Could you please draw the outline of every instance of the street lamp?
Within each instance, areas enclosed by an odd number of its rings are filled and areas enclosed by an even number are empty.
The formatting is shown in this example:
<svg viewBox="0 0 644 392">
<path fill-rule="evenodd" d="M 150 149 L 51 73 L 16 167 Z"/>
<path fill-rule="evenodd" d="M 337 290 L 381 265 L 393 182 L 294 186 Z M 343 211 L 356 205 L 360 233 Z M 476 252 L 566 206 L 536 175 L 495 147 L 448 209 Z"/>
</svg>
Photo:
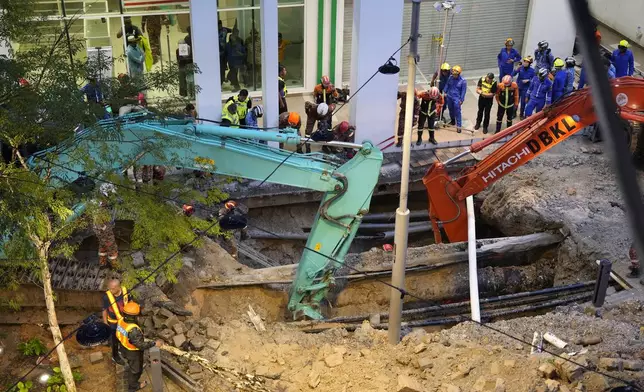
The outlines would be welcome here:
<svg viewBox="0 0 644 392">
<path fill-rule="evenodd" d="M 440 72 L 440 67 L 443 61 L 444 45 L 444 39 L 445 39 L 447 23 L 450 11 L 456 14 L 460 13 L 462 10 L 462 6 L 455 4 L 455 0 L 444 0 L 446 1 L 438 2 L 434 3 L 434 7 L 438 12 L 445 11 L 445 16 L 444 25 L 441 37 L 441 43 L 439 56 L 437 66 L 437 72 Z"/>
</svg>

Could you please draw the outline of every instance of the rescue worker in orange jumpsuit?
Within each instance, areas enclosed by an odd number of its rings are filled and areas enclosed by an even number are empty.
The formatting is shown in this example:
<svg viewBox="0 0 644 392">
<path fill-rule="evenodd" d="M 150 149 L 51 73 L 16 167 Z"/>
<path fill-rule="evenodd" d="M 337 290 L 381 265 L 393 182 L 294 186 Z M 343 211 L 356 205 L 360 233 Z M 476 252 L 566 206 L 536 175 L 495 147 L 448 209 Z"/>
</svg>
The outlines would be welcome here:
<svg viewBox="0 0 644 392">
<path fill-rule="evenodd" d="M 501 130 L 503 118 L 505 114 L 507 118 L 507 127 L 511 127 L 513 118 L 517 116 L 516 115 L 519 103 L 519 99 L 520 95 L 517 83 L 515 83 L 510 75 L 505 75 L 502 80 L 502 83 L 497 86 L 496 99 L 498 106 L 497 110 L 496 133 Z"/>
<path fill-rule="evenodd" d="M 117 321 L 117 325 L 116 336 L 120 344 L 120 352 L 126 363 L 126 369 L 124 373 L 127 392 L 134 392 L 147 387 L 147 382 L 139 383 L 140 377 L 143 371 L 143 351 L 151 348 L 155 346 L 159 347 L 163 346 L 163 341 L 159 340 L 153 341 L 144 339 L 144 335 L 140 327 L 136 322 L 136 318 L 140 313 L 140 305 L 130 300 L 123 308 L 123 318 Z"/>
<path fill-rule="evenodd" d="M 299 134 L 301 129 L 302 124 L 300 116 L 297 112 L 284 112 L 279 115 L 278 124 L 279 129 L 292 128 L 296 129 Z M 297 152 L 302 154 L 302 142 L 297 147 Z M 310 153 L 310 145 L 306 144 L 307 153 Z M 280 149 L 284 149 L 284 143 L 279 144 Z"/>
<path fill-rule="evenodd" d="M 440 92 L 438 87 L 431 87 L 431 88 L 418 94 L 418 98 L 421 100 L 418 124 L 418 135 L 416 145 L 422 145 L 422 136 L 425 124 L 427 124 L 429 135 L 429 142 L 433 144 L 437 144 L 435 137 L 435 127 L 436 121 L 442 110 L 444 104 L 444 100 Z"/>
<path fill-rule="evenodd" d="M 115 240 L 114 231 L 114 224 L 112 218 L 112 214 L 110 210 L 110 204 L 109 197 L 116 192 L 113 184 L 103 183 L 99 189 L 99 197 L 97 201 L 99 206 L 99 212 L 93 216 L 93 229 L 99 243 L 98 255 L 99 257 L 99 263 L 101 267 L 115 267 L 118 256 L 118 248 Z"/>
<path fill-rule="evenodd" d="M 406 112 L 406 101 L 407 93 L 398 91 L 397 95 L 397 99 L 401 99 L 400 104 L 399 121 L 397 133 L 398 139 L 395 147 L 401 147 L 402 145 L 404 133 L 404 127 Z M 420 110 L 420 102 L 415 93 L 414 100 L 414 106 L 412 126 L 415 126 L 417 123 L 418 117 Z"/>
<path fill-rule="evenodd" d="M 322 76 L 320 84 L 316 85 L 313 92 L 315 103 L 319 104 L 321 103 L 325 103 L 328 105 L 335 103 L 339 95 L 339 94 L 334 86 L 330 81 L 329 76 Z"/>
<path fill-rule="evenodd" d="M 117 321 L 123 318 L 122 313 L 124 306 L 128 303 L 129 299 L 128 292 L 125 286 L 121 286 L 119 279 L 111 279 L 108 283 L 108 289 L 103 297 L 102 314 L 103 322 L 108 325 L 111 329 L 110 341 L 112 350 L 112 361 L 120 365 L 124 365 L 125 363 L 119 353 L 119 345 L 117 337 L 116 339 Z"/>
</svg>

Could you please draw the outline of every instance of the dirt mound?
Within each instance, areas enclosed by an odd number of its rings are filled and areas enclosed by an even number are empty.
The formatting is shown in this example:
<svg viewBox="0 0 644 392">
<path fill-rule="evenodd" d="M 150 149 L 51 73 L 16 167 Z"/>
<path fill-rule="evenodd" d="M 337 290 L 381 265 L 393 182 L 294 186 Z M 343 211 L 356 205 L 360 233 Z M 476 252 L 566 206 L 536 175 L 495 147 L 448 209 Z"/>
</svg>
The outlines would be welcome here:
<svg viewBox="0 0 644 392">
<path fill-rule="evenodd" d="M 584 138 L 574 137 L 555 147 L 550 151 L 518 169 L 492 186 L 486 194 L 481 210 L 483 219 L 498 228 L 506 235 L 528 234 L 551 229 L 559 229 L 569 236 L 559 249 L 559 263 L 557 267 L 557 284 L 594 278 L 595 260 L 604 258 L 624 264 L 628 262 L 626 258 L 630 237 L 622 202 L 608 155 L 601 153 L 600 145 L 593 145 Z"/>
</svg>

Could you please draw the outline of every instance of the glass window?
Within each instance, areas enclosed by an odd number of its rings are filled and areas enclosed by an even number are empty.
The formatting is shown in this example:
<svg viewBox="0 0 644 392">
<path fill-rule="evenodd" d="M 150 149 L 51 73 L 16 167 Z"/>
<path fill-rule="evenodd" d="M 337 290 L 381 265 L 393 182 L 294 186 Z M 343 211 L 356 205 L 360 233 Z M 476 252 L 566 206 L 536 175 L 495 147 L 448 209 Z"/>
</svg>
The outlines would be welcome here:
<svg viewBox="0 0 644 392">
<path fill-rule="evenodd" d="M 260 6 L 260 0 L 217 0 L 217 6 L 218 10 L 225 9 L 235 8 L 258 7 Z"/>
<path fill-rule="evenodd" d="M 260 17 L 258 8 L 242 10 L 219 11 L 219 21 L 221 22 L 219 38 L 220 54 L 220 66 L 222 85 L 223 93 L 237 92 L 241 89 L 256 90 L 261 90 L 261 41 L 259 32 L 260 28 Z"/>
<path fill-rule="evenodd" d="M 120 8 L 118 2 L 120 0 L 108 0 L 110 1 L 102 0 L 63 0 L 65 11 L 67 17 L 82 15 L 113 13 L 120 13 Z"/>
<path fill-rule="evenodd" d="M 34 13 L 39 16 L 52 16 L 63 15 L 63 11 L 62 6 L 60 0 L 38 0 L 34 2 Z"/>
<path fill-rule="evenodd" d="M 168 12 L 185 10 L 189 10 L 189 0 L 175 0 L 171 1 L 165 0 L 122 0 L 123 9 L 125 13 L 153 11 L 164 11 Z"/>
<path fill-rule="evenodd" d="M 303 5 L 293 7 L 282 7 L 278 8 L 278 40 L 279 62 L 286 67 L 287 73 L 285 80 L 288 87 L 302 87 L 304 84 L 304 38 L 305 29 L 304 22 L 305 18 Z"/>
<path fill-rule="evenodd" d="M 279 5 L 284 4 L 304 4 L 304 0 L 278 0 L 278 3 Z"/>
</svg>

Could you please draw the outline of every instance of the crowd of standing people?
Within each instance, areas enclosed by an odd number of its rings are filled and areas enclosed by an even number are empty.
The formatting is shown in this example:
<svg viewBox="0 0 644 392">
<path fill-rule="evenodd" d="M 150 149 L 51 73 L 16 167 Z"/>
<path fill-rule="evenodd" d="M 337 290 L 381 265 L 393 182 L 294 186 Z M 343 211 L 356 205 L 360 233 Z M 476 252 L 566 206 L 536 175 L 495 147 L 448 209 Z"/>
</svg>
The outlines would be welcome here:
<svg viewBox="0 0 644 392">
<path fill-rule="evenodd" d="M 576 59 L 572 55 L 565 58 L 555 57 L 547 41 L 540 41 L 533 53 L 522 58 L 512 38 L 508 38 L 497 56 L 499 73 L 497 79 L 494 73 L 488 73 L 478 80 L 476 90 L 478 97 L 478 110 L 473 132 L 482 128 L 484 134 L 489 132 L 489 127 L 492 107 L 497 103 L 496 132 L 501 130 L 505 117 L 507 127 L 511 127 L 514 118 L 518 117 L 522 120 L 552 104 L 574 91 Z M 413 125 L 418 124 L 417 146 L 422 144 L 422 135 L 426 125 L 429 131 L 428 141 L 436 145 L 435 132 L 440 123 L 446 124 L 445 108 L 449 114 L 449 124 L 456 127 L 458 133 L 462 133 L 462 105 L 465 100 L 467 89 L 467 83 L 463 77 L 460 65 L 450 66 L 446 61 L 433 76 L 428 90 L 417 90 L 414 99 Z M 634 57 L 628 41 L 621 40 L 616 50 L 603 56 L 603 64 L 609 78 L 632 76 L 634 72 Z M 397 92 L 400 104 L 397 147 L 401 147 L 406 113 L 406 92 Z M 586 87 L 586 71 L 582 64 L 577 89 Z M 601 41 L 601 34 L 595 26 L 595 35 L 598 46 Z"/>
</svg>

